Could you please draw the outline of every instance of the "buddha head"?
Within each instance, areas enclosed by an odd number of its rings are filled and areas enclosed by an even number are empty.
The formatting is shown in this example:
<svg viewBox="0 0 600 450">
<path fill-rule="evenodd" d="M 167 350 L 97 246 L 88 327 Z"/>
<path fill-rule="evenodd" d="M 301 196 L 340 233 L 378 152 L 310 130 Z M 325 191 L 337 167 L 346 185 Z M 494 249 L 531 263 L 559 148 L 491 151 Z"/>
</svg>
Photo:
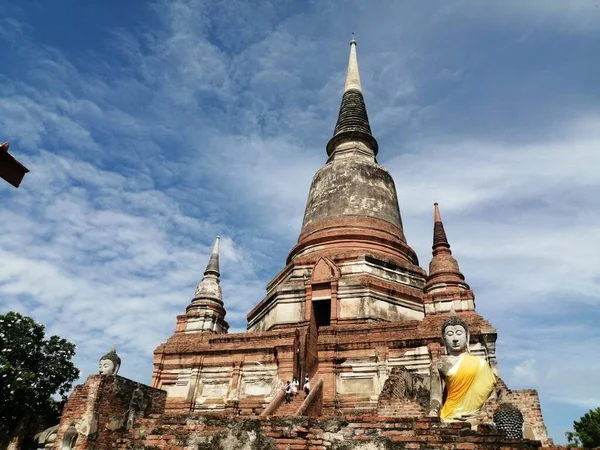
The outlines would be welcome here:
<svg viewBox="0 0 600 450">
<path fill-rule="evenodd" d="M 442 338 L 448 355 L 456 356 L 469 351 L 468 345 L 469 343 L 469 333 L 468 326 L 465 321 L 453 314 L 446 320 L 442 326 Z"/>
<path fill-rule="evenodd" d="M 501 431 L 510 439 L 523 439 L 523 429 L 524 419 L 520 410 L 515 406 L 509 403 L 500 403 L 493 415 L 493 421 L 499 431 Z"/>
<path fill-rule="evenodd" d="M 115 346 L 113 346 L 108 353 L 100 358 L 99 365 L 99 374 L 104 375 L 116 375 L 120 367 L 121 361 L 120 357 L 117 355 Z"/>
</svg>

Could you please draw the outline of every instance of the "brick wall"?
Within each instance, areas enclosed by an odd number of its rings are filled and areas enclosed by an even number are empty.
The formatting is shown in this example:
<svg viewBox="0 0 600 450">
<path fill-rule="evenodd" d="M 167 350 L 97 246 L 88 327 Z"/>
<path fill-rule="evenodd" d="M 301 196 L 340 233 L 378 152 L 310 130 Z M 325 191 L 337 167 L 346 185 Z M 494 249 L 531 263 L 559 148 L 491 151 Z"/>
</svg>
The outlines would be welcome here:
<svg viewBox="0 0 600 450">
<path fill-rule="evenodd" d="M 111 448 L 122 449 L 138 449 L 171 450 L 191 449 L 266 450 L 272 449 L 291 450 L 363 450 L 367 449 L 378 450 L 394 449 L 497 450 L 537 449 L 541 444 L 537 441 L 507 439 L 499 433 L 483 426 L 477 431 L 472 431 L 467 423 L 442 423 L 436 418 L 411 419 L 368 416 L 349 419 L 330 418 L 310 419 L 306 417 L 262 419 L 232 419 L 190 415 L 186 416 L 165 416 L 142 419 L 134 429 L 123 433 L 114 441 Z M 552 447 L 556 450 L 562 447 Z"/>
<path fill-rule="evenodd" d="M 85 384 L 76 386 L 63 409 L 60 423 L 57 432 L 57 436 L 55 440 L 55 449 L 58 450 L 62 448 L 60 444 L 68 439 L 67 435 L 73 439 L 77 438 L 76 444 L 78 446 L 73 448 L 87 449 L 87 436 L 83 435 L 73 434 L 76 424 L 78 424 L 84 416 L 91 416 L 92 420 L 95 407 L 95 402 L 90 402 L 90 397 L 97 398 L 97 394 L 100 380 L 99 377 L 89 377 Z"/>
<path fill-rule="evenodd" d="M 502 399 L 517 406 L 523 415 L 524 422 L 531 428 L 534 438 L 540 440 L 545 445 L 550 445 L 553 441 L 547 437 L 547 430 L 544 424 L 541 409 L 538 392 L 532 389 L 524 390 L 507 390 Z"/>
<path fill-rule="evenodd" d="M 394 367 L 385 383 L 378 400 L 377 413 L 379 416 L 400 417 L 411 417 L 416 418 L 426 416 L 426 408 L 430 397 L 427 384 L 422 376 L 412 373 L 403 367 Z"/>
<path fill-rule="evenodd" d="M 164 414 L 165 392 L 120 377 L 90 376 L 84 385 L 77 386 L 64 409 L 55 446 L 56 450 L 60 449 L 63 436 L 75 427 L 79 435 L 74 450 L 126 449 L 165 450 L 207 450 L 218 449 L 239 450 L 363 450 L 420 449 L 469 450 L 497 450 L 537 449 L 542 444 L 538 441 L 506 439 L 503 435 L 487 426 L 481 426 L 474 432 L 468 423 L 441 423 L 439 419 L 422 417 L 423 412 L 419 410 L 419 418 L 401 417 L 382 417 L 381 413 L 371 416 L 365 414 L 340 418 L 329 417 L 251 418 L 212 415 L 188 414 L 176 415 Z M 511 391 L 512 400 L 530 408 L 533 413 L 538 404 L 536 391 Z M 418 404 L 414 399 L 394 398 L 395 389 L 389 388 L 385 392 L 390 393 L 380 406 L 384 409 L 395 405 L 384 403 L 391 401 L 404 402 L 405 413 Z M 563 449 L 551 446 L 552 450 Z"/>
<path fill-rule="evenodd" d="M 426 412 L 424 408 L 414 400 L 410 399 L 391 399 L 393 400 L 380 401 L 378 405 L 377 412 L 379 416 L 388 417 L 408 417 L 417 418 L 426 416 Z"/>
<path fill-rule="evenodd" d="M 314 373 L 318 368 L 319 359 L 318 344 L 318 331 L 314 314 L 314 311 L 311 311 L 310 316 L 309 325 L 307 331 L 305 345 L 305 355 L 304 362 L 305 360 L 304 374 L 314 375 Z"/>
<path fill-rule="evenodd" d="M 74 443 L 73 449 L 79 450 L 90 449 L 103 449 L 110 448 L 116 436 L 123 430 L 131 429 L 138 420 L 152 414 L 160 414 L 164 412 L 166 392 L 117 376 L 92 375 L 87 379 L 85 384 L 76 387 L 64 408 L 55 443 L 55 449 L 61 449 L 63 441 L 73 439 Z"/>
</svg>

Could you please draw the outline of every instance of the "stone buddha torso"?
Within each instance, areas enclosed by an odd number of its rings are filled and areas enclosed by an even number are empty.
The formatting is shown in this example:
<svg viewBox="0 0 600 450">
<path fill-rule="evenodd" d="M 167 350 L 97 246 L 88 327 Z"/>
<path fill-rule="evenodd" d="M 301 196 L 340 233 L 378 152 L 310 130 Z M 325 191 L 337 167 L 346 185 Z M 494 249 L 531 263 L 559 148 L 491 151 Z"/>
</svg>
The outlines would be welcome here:
<svg viewBox="0 0 600 450">
<path fill-rule="evenodd" d="M 442 327 L 442 335 L 447 354 L 431 367 L 431 389 L 430 416 L 439 416 L 443 421 L 466 420 L 478 416 L 482 407 L 493 393 L 496 380 L 489 363 L 483 358 L 469 354 L 468 350 L 469 336 L 467 323 L 453 315 Z M 442 402 L 444 392 L 446 393 L 444 402 Z"/>
</svg>

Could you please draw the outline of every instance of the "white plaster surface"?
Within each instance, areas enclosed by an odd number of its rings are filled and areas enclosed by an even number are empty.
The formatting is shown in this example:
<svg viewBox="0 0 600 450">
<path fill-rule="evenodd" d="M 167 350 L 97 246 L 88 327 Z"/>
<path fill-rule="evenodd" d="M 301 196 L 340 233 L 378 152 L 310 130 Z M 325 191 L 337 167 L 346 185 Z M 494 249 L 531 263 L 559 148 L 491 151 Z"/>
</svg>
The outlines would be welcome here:
<svg viewBox="0 0 600 450">
<path fill-rule="evenodd" d="M 339 268 L 343 276 L 356 274 L 369 273 L 383 280 L 391 282 L 396 282 L 411 287 L 415 287 L 420 289 L 424 286 L 425 280 L 422 278 L 404 271 L 400 268 L 394 269 L 381 266 L 364 260 L 344 264 Z"/>
<path fill-rule="evenodd" d="M 229 383 L 220 383 L 214 383 L 216 384 L 209 383 L 203 384 L 202 393 L 199 399 L 204 399 L 209 398 L 213 399 L 217 398 L 221 398 L 226 399 L 229 389 Z"/>
<path fill-rule="evenodd" d="M 408 370 L 413 370 L 422 375 L 428 375 L 431 362 L 428 350 L 426 346 L 421 346 L 414 349 L 409 350 L 400 356 L 394 356 L 390 355 L 388 363 L 389 362 L 390 369 L 395 366 L 405 366 Z"/>
<path fill-rule="evenodd" d="M 296 323 L 303 320 L 303 307 L 305 299 L 305 295 L 297 296 L 278 297 L 273 305 L 267 310 L 265 314 L 257 319 L 248 329 L 248 331 L 253 332 L 268 330 L 273 326 L 277 324 L 292 323 Z"/>
<path fill-rule="evenodd" d="M 338 394 L 358 394 L 371 396 L 376 394 L 374 376 L 363 375 L 361 376 L 341 376 L 336 384 Z"/>
<path fill-rule="evenodd" d="M 163 385 L 162 388 L 167 391 L 167 397 L 187 397 L 189 390 L 189 384 L 192 372 L 191 369 L 181 369 L 173 371 L 177 374 L 177 379 L 175 383 L 171 384 Z"/>
<path fill-rule="evenodd" d="M 220 367 L 205 367 L 201 369 L 198 375 L 198 384 L 196 392 L 196 405 L 199 406 L 204 404 L 208 399 L 212 399 L 214 404 L 214 399 L 219 399 L 219 405 L 224 404 L 229 394 L 232 381 L 232 372 L 233 370 L 231 366 L 222 366 Z"/>
<path fill-rule="evenodd" d="M 353 40 L 350 46 L 350 53 L 347 74 L 344 91 L 352 89 L 356 89 L 362 92 L 362 90 L 359 73 L 358 66 L 356 48 L 356 44 Z"/>
<path fill-rule="evenodd" d="M 392 299 L 382 299 L 374 298 L 373 294 L 367 295 L 364 294 L 358 297 L 347 297 L 340 295 L 340 318 L 370 318 L 381 319 L 389 321 L 400 321 L 410 319 L 420 320 L 424 318 L 424 313 L 422 309 L 417 311 L 392 301 Z"/>
<path fill-rule="evenodd" d="M 278 387 L 277 364 L 247 364 L 242 368 L 241 377 L 240 397 L 253 396 L 259 396 L 268 397 L 273 396 Z"/>
</svg>

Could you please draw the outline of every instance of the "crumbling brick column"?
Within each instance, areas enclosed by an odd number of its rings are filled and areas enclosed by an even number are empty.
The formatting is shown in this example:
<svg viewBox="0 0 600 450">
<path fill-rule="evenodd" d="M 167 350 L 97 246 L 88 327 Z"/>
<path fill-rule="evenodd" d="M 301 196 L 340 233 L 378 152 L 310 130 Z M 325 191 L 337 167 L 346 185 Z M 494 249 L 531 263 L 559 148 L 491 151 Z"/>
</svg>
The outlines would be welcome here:
<svg viewBox="0 0 600 450">
<path fill-rule="evenodd" d="M 75 450 L 99 450 L 109 448 L 117 434 L 132 428 L 136 420 L 152 414 L 160 414 L 164 411 L 166 392 L 133 381 L 119 376 L 92 375 L 87 378 L 86 383 L 75 388 L 63 410 L 54 446 L 54 450 L 61 450 L 67 448 Z"/>
</svg>

